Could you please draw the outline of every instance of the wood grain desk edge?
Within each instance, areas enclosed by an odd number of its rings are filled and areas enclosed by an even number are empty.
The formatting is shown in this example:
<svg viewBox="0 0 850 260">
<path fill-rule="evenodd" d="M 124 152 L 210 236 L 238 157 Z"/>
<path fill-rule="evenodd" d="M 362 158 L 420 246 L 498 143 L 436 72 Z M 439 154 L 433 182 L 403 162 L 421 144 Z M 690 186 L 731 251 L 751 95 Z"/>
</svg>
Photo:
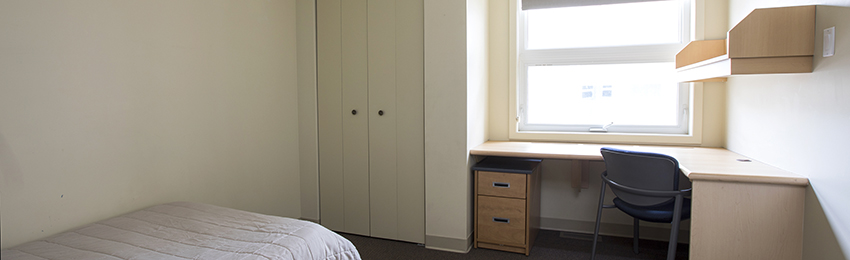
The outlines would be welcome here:
<svg viewBox="0 0 850 260">
<path fill-rule="evenodd" d="M 757 183 L 786 185 L 803 186 L 807 186 L 809 182 L 808 178 L 800 175 L 796 176 L 775 176 L 753 175 L 740 174 L 740 175 L 705 173 L 698 173 L 690 171 L 685 165 L 681 165 L 682 171 L 691 181 L 698 180 L 710 181 L 731 182 Z M 544 153 L 530 152 L 526 150 L 496 149 L 479 149 L 480 146 L 496 143 L 511 143 L 507 141 L 488 141 L 481 145 L 470 150 L 470 154 L 476 156 L 494 156 L 535 158 L 550 159 L 582 160 L 595 161 L 602 161 L 601 155 L 572 154 L 566 153 Z M 760 163 L 765 167 L 777 168 L 766 164 Z M 682 147 L 688 149 L 699 148 L 703 147 Z M 669 149 L 674 149 L 677 147 L 663 147 Z M 724 150 L 733 153 L 735 153 L 722 148 L 715 148 Z M 602 146 L 604 144 L 590 144 Z M 515 142 L 519 144 L 525 142 Z M 575 144 L 565 144 L 569 146 Z M 613 144 L 610 146 L 618 146 Z M 790 175 L 798 175 L 792 173 Z"/>
</svg>

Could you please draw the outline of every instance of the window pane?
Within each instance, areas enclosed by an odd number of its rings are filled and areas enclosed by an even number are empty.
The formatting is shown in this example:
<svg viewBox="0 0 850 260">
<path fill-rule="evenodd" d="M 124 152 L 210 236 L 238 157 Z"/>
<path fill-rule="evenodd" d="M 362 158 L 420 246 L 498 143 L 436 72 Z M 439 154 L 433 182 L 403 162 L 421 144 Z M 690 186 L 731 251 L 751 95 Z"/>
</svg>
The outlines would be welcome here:
<svg viewBox="0 0 850 260">
<path fill-rule="evenodd" d="M 527 49 L 544 49 L 615 46 L 679 43 L 680 9 L 678 1 L 654 1 L 636 3 L 529 10 L 525 11 L 527 19 Z"/>
<path fill-rule="evenodd" d="M 604 125 L 612 122 L 616 125 L 624 125 L 643 126 L 647 125 L 662 126 L 677 126 L 679 122 L 679 88 L 674 79 L 675 72 L 673 63 L 640 63 L 631 64 L 579 65 L 549 66 L 529 66 L 527 70 L 526 109 L 526 124 L 535 125 Z"/>
</svg>

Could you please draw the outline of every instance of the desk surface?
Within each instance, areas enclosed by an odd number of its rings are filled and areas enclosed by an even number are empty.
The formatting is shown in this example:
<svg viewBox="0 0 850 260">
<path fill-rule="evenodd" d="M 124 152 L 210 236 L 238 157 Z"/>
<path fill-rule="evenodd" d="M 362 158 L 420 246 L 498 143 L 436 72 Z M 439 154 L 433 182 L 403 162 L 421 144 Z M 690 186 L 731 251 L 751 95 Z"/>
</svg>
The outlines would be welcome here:
<svg viewBox="0 0 850 260">
<path fill-rule="evenodd" d="M 778 184 L 806 186 L 809 180 L 804 176 L 777 168 L 754 160 L 722 148 L 684 147 L 629 145 L 580 144 L 564 143 L 526 142 L 489 141 L 470 150 L 470 155 L 488 156 L 525 157 L 549 159 L 602 160 L 599 148 L 608 147 L 639 151 L 659 153 L 670 155 L 678 160 L 682 171 L 691 180 L 706 180 L 740 182 Z"/>
</svg>

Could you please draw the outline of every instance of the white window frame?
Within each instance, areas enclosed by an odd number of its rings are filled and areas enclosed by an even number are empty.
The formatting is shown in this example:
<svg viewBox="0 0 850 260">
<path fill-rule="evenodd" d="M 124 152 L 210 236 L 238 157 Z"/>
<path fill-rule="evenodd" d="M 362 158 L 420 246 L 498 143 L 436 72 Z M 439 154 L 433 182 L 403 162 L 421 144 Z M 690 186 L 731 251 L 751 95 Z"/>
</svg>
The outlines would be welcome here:
<svg viewBox="0 0 850 260">
<path fill-rule="evenodd" d="M 690 26 L 682 26 L 681 38 L 682 43 L 660 45 L 587 48 L 523 51 L 525 39 L 524 26 L 525 17 L 520 10 L 518 1 L 511 0 L 511 52 L 510 57 L 511 71 L 509 75 L 511 83 L 510 100 L 509 139 L 514 140 L 587 142 L 604 143 L 701 144 L 702 104 L 702 84 L 683 84 L 683 88 L 688 89 L 687 93 L 680 97 L 688 100 L 688 114 L 687 133 L 681 134 L 659 133 L 611 132 L 603 133 L 586 131 L 587 126 L 581 126 L 571 129 L 559 129 L 555 131 L 520 130 L 521 114 L 521 105 L 518 100 L 524 95 L 523 88 L 517 87 L 525 81 L 527 66 L 541 64 L 564 65 L 582 65 L 597 64 L 632 63 L 672 62 L 676 52 L 690 40 L 693 24 L 690 7 L 693 3 L 689 0 L 681 0 L 682 16 L 681 21 L 689 21 Z M 624 53 L 633 54 L 637 53 L 646 55 L 636 55 L 626 59 L 621 58 Z M 563 58 L 552 59 L 553 55 Z M 521 60 L 518 55 L 523 55 Z"/>
</svg>

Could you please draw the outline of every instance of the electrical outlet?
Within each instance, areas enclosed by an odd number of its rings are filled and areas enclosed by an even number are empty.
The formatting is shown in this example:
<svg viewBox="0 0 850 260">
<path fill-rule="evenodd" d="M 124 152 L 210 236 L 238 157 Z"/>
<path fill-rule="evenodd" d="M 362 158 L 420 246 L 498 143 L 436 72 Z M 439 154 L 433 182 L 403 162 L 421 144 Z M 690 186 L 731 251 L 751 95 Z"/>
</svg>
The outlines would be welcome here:
<svg viewBox="0 0 850 260">
<path fill-rule="evenodd" d="M 834 26 L 823 30 L 825 31 L 824 32 L 823 45 L 823 57 L 830 57 L 834 55 L 835 49 L 835 28 Z"/>
</svg>

